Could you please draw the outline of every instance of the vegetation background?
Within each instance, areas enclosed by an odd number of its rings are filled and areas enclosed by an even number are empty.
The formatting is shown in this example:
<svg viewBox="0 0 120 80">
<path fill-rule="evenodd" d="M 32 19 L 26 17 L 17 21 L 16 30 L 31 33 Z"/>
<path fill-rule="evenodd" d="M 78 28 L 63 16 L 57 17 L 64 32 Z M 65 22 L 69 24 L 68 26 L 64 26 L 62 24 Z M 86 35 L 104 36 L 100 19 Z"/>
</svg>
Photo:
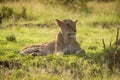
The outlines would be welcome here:
<svg viewBox="0 0 120 80">
<path fill-rule="evenodd" d="M 120 21 L 120 0 L 0 0 L 0 80 L 97 80 L 95 79 L 102 80 L 120 80 L 120 71 L 119 73 L 120 67 L 120 37 L 119 33 Z M 35 57 L 30 55 L 22 56 L 20 54 L 20 50 L 24 47 L 33 44 L 38 44 L 52 40 L 56 38 L 57 33 L 59 29 L 54 19 L 61 19 L 59 20 L 67 19 L 78 20 L 77 27 L 77 40 L 82 48 L 86 50 L 87 58 L 82 57 L 73 55 L 65 55 L 55 56 L 57 55 L 39 56 Z"/>
</svg>

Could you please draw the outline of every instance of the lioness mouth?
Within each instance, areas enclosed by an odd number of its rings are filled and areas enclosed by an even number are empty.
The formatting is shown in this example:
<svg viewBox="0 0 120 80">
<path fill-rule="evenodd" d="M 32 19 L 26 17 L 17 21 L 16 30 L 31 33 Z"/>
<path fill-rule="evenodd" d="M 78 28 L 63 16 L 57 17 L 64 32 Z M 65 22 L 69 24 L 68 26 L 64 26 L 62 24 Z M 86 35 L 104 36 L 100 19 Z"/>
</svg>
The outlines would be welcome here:
<svg viewBox="0 0 120 80">
<path fill-rule="evenodd" d="M 77 34 L 74 33 L 72 33 L 67 35 L 70 37 L 73 37 Z"/>
</svg>

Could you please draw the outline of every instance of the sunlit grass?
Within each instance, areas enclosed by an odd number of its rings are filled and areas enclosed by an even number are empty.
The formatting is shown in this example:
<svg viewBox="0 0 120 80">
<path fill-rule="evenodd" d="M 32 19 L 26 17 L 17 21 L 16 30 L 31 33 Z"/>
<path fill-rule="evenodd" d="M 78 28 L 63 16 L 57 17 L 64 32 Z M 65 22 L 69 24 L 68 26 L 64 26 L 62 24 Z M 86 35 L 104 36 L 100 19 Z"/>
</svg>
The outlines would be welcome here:
<svg viewBox="0 0 120 80">
<path fill-rule="evenodd" d="M 111 71 L 107 68 L 106 63 L 103 63 L 103 58 L 102 54 L 104 49 L 103 46 L 102 39 L 106 40 L 105 41 L 106 47 L 109 47 L 110 43 L 110 42 L 114 43 L 116 38 L 116 27 L 119 26 L 120 19 L 115 12 L 115 3 L 111 2 L 112 3 L 100 3 L 92 2 L 88 4 L 88 8 L 89 7 L 91 12 L 90 13 L 78 12 L 73 11 L 59 5 L 58 4 L 55 8 L 55 5 L 45 5 L 35 1 L 32 1 L 28 2 L 19 2 L 9 3 L 9 2 L 4 4 L 0 2 L 0 7 L 4 5 L 9 7 L 13 9 L 13 10 L 16 14 L 20 14 L 22 10 L 22 7 L 25 7 L 27 10 L 26 14 L 34 19 L 28 20 L 30 19 L 26 20 L 21 18 L 17 20 L 13 17 L 8 19 L 3 19 L 3 25 L 2 23 L 3 28 L 0 28 L 0 60 L 17 61 L 23 64 L 23 68 L 19 69 L 10 69 L 3 67 L 0 66 L 0 79 L 6 80 L 10 79 L 15 80 L 29 80 L 27 79 L 34 80 L 66 80 L 97 80 L 95 79 L 102 80 L 119 80 L 119 71 Z M 84 58 L 73 55 L 63 55 L 57 56 L 53 54 L 54 55 L 42 56 L 34 57 L 29 55 L 23 56 L 20 55 L 20 51 L 23 47 L 28 46 L 32 44 L 39 44 L 53 40 L 55 40 L 58 32 L 59 28 L 56 23 L 55 19 L 61 19 L 59 20 L 67 19 L 78 20 L 77 27 L 77 40 L 80 44 L 81 48 L 85 50 L 87 55 L 90 59 L 84 59 Z M 36 24 L 45 24 L 49 25 L 49 28 L 45 27 L 43 28 L 34 26 L 34 25 L 30 27 L 29 26 L 25 26 L 22 24 L 31 24 L 29 23 Z M 16 41 L 12 41 L 6 38 L 14 35 Z M 8 28 L 6 27 L 10 24 L 14 24 Z M 105 24 L 105 28 L 103 28 L 103 27 Z"/>
</svg>

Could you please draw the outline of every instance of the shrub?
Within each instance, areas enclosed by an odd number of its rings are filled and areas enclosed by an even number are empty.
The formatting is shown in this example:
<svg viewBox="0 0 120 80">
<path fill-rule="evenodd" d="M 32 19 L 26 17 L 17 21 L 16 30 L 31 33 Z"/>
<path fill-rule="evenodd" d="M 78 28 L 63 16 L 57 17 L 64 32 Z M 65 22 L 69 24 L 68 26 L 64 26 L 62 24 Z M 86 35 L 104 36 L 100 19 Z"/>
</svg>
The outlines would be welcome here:
<svg viewBox="0 0 120 80">
<path fill-rule="evenodd" d="M 98 1 L 102 1 L 107 2 L 114 1 L 116 0 L 95 0 Z"/>
<path fill-rule="evenodd" d="M 9 1 L 10 2 L 21 1 L 19 0 L 0 0 L 0 3 L 7 2 Z"/>
<path fill-rule="evenodd" d="M 113 68 L 117 68 L 120 69 L 120 39 L 118 39 L 119 33 L 119 27 L 117 30 L 116 40 L 114 44 L 112 45 L 110 41 L 110 45 L 107 49 L 106 47 L 104 42 L 103 41 L 105 50 L 104 51 L 105 55 L 105 59 L 108 64 L 108 68 L 112 70 Z"/>
<path fill-rule="evenodd" d="M 87 6 L 86 5 L 89 0 L 46 0 L 48 1 L 44 0 L 40 0 L 38 1 L 45 3 L 46 4 L 50 4 L 57 5 L 55 4 L 60 5 L 67 7 L 69 9 L 77 10 L 81 10 L 86 11 L 87 10 Z"/>
<path fill-rule="evenodd" d="M 3 6 L 1 10 L 1 13 L 0 13 L 2 17 L 7 18 L 11 17 L 14 13 L 12 8 L 5 6 Z"/>
<path fill-rule="evenodd" d="M 7 19 L 12 18 L 16 19 L 17 20 L 21 18 L 26 20 L 30 20 L 34 19 L 34 17 L 28 14 L 27 13 L 27 8 L 25 7 L 21 7 L 20 12 L 16 11 L 15 12 L 15 8 L 10 6 L 4 6 L 0 7 L 1 8 L 0 11 L 0 17 Z"/>
<path fill-rule="evenodd" d="M 12 42 L 16 42 L 16 38 L 15 35 L 10 35 L 6 37 L 6 40 Z"/>
</svg>

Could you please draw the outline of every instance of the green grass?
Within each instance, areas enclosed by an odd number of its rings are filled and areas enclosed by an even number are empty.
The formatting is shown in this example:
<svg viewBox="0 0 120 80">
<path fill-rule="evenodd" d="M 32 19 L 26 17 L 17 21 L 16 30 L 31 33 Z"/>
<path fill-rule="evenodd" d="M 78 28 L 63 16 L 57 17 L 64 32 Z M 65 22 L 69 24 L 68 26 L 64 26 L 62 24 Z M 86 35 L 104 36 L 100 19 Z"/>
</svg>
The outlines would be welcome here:
<svg viewBox="0 0 120 80">
<path fill-rule="evenodd" d="M 20 14 L 22 9 L 21 10 L 21 5 L 26 7 L 27 11 L 27 16 L 29 16 L 33 18 L 34 19 L 28 20 L 30 19 L 24 20 L 26 19 L 21 18 L 17 20 L 13 17 L 8 19 L 4 18 L 3 21 L 2 28 L 0 28 L 0 60 L 16 61 L 21 63 L 23 66 L 22 68 L 18 69 L 15 68 L 9 69 L 0 65 L 0 79 L 3 80 L 9 80 L 7 79 L 16 80 L 68 80 L 97 80 L 95 79 L 102 80 L 119 80 L 119 74 L 120 76 L 119 70 L 115 69 L 112 71 L 108 69 L 107 64 L 104 59 L 105 59 L 103 54 L 104 52 L 103 50 L 102 37 L 105 41 L 105 43 L 108 48 L 111 40 L 113 45 L 114 41 L 115 43 L 116 35 L 116 27 L 119 26 L 120 19 L 117 15 L 116 11 L 115 4 L 114 2 L 108 3 L 99 3 L 99 5 L 95 2 L 90 2 L 87 4 L 91 12 L 90 13 L 78 12 L 73 12 L 73 10 L 69 10 L 66 8 L 59 5 L 56 7 L 53 5 L 46 5 L 31 1 L 32 2 L 15 2 L 11 4 L 11 3 L 7 2 L 5 6 L 11 7 L 16 14 Z M 53 54 L 54 55 L 42 56 L 34 57 L 29 55 L 23 56 L 20 55 L 20 50 L 24 47 L 33 44 L 39 44 L 53 40 L 55 40 L 59 29 L 55 21 L 55 19 L 60 19 L 60 20 L 68 18 L 74 20 L 78 19 L 77 28 L 77 40 L 82 48 L 85 49 L 86 53 L 89 58 L 90 59 L 85 59 L 81 57 L 73 55 L 63 55 L 57 56 Z M 49 28 L 45 27 L 43 28 L 39 28 L 35 26 L 34 25 L 29 28 L 30 27 L 26 27 L 22 24 L 30 24 L 28 23 L 36 24 L 40 23 L 41 24 L 45 24 L 49 25 Z M 106 27 L 103 29 L 104 24 L 110 27 Z M 5 4 L 4 3 L 0 3 L 0 7 Z M 7 26 L 11 24 L 13 25 L 8 27 Z M 95 6 L 92 5 L 94 4 Z"/>
<path fill-rule="evenodd" d="M 103 79 L 102 76 L 107 75 L 109 75 L 103 67 L 105 67 L 97 62 L 102 61 L 102 56 L 100 56 L 101 53 L 103 49 L 103 46 L 101 40 L 102 36 L 104 38 L 107 45 L 109 45 L 109 40 L 110 42 L 112 36 L 113 42 L 115 39 L 116 29 L 104 29 L 104 30 L 100 28 L 81 27 L 78 27 L 77 38 L 78 42 L 80 43 L 82 48 L 84 48 L 87 54 L 90 58 L 91 59 L 85 60 L 80 57 L 79 57 L 72 55 L 64 55 L 58 56 L 52 55 L 37 57 L 27 56 L 21 56 L 19 53 L 19 52 L 22 48 L 31 44 L 39 44 L 48 41 L 54 40 L 58 31 L 58 28 L 41 28 L 43 29 L 37 28 L 28 28 L 22 27 L 20 28 L 12 28 L 4 29 L 0 30 L 0 40 L 1 38 L 0 44 L 1 42 L 0 49 L 0 60 L 18 61 L 27 68 L 18 69 L 6 70 L 9 72 L 6 72 L 8 77 L 7 78 L 2 74 L 0 75 L 3 77 L 5 77 L 5 79 L 11 79 L 9 78 L 16 79 L 30 79 L 32 80 L 41 78 L 42 79 L 46 78 L 44 79 L 57 80 L 58 78 L 63 79 L 61 78 L 69 79 L 76 78 L 88 80 L 92 80 L 97 78 L 101 80 Z M 6 36 L 12 35 L 14 34 L 16 38 L 16 42 L 11 42 L 6 40 Z M 105 70 L 105 73 L 103 74 L 102 75 L 102 70 Z M 111 79 L 110 75 L 107 79 Z M 94 73 L 94 68 L 96 72 Z M 72 71 L 73 71 L 73 73 L 69 73 Z M 43 69 L 43 72 L 40 71 L 42 71 Z M 48 31 L 49 29 L 49 33 Z M 112 31 L 112 35 L 111 33 Z M 77 68 L 77 72 L 76 70 Z M 93 71 L 93 75 L 92 73 Z"/>
</svg>

